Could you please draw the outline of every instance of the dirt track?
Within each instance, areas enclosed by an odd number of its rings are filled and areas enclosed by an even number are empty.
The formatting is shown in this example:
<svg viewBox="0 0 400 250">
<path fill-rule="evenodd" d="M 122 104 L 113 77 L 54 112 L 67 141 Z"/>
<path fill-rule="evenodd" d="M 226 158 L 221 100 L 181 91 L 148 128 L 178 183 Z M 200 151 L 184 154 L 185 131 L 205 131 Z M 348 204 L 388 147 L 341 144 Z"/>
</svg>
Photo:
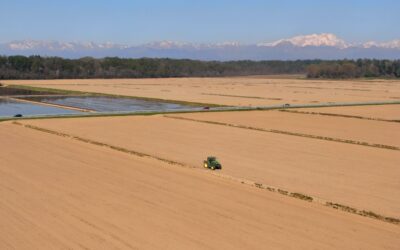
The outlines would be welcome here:
<svg viewBox="0 0 400 250">
<path fill-rule="evenodd" d="M 400 242 L 400 232 L 398 226 L 338 211 L 325 207 L 252 188 L 188 169 L 170 166 L 161 162 L 132 156 L 97 146 L 91 145 L 6 123 L 0 123 L 0 136 L 2 140 L 0 151 L 0 190 L 1 194 L 0 207 L 0 249 L 53 249 L 58 248 L 89 249 L 131 249 L 135 248 L 172 249 L 214 248 L 233 249 L 286 249 L 290 248 L 301 249 L 396 249 Z"/>
</svg>

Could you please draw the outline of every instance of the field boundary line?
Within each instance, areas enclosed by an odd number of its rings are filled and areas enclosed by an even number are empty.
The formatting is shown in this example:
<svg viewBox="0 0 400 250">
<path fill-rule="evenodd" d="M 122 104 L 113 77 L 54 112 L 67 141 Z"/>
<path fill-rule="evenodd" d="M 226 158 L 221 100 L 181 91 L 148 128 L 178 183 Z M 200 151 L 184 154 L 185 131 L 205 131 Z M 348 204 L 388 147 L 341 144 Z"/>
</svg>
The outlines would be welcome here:
<svg viewBox="0 0 400 250">
<path fill-rule="evenodd" d="M 357 215 L 367 217 L 396 225 L 400 225 L 400 218 L 388 217 L 366 210 L 361 210 L 341 204 L 328 201 L 324 199 L 307 195 L 302 193 L 292 192 L 279 188 L 249 180 L 235 177 L 223 174 L 217 172 L 203 171 L 199 167 L 191 166 L 187 164 L 163 158 L 145 153 L 139 152 L 121 147 L 115 146 L 97 141 L 52 130 L 28 124 L 24 124 L 13 120 L 12 124 L 37 131 L 75 140 L 85 143 L 108 148 L 110 149 L 140 157 L 144 157 L 164 162 L 170 165 L 193 169 L 203 173 L 234 182 L 246 185 L 271 192 L 309 202 L 313 202 L 321 205 Z"/>
<path fill-rule="evenodd" d="M 329 116 L 337 117 L 350 118 L 366 120 L 370 120 L 388 122 L 393 122 L 400 123 L 400 120 L 395 120 L 378 118 L 368 117 L 352 115 L 339 114 L 333 113 L 315 112 L 303 111 L 293 110 L 283 109 L 278 110 L 281 112 L 286 112 L 300 114 L 316 115 Z"/>
<path fill-rule="evenodd" d="M 282 100 L 282 98 L 265 97 L 254 96 L 250 96 L 234 95 L 223 94 L 209 93 L 201 93 L 201 95 L 217 96 L 228 97 L 251 99 L 256 99 L 273 100 Z"/>
<path fill-rule="evenodd" d="M 182 167 L 187 167 L 194 168 L 196 167 L 191 166 L 178 162 L 149 154 L 136 151 L 127 149 L 125 148 L 112 145 L 89 139 L 64 133 L 44 128 L 28 124 L 24 124 L 14 121 L 12 124 L 39 131 L 46 133 L 68 138 L 86 143 L 99 146 L 105 147 L 110 149 L 137 156 L 141 157 L 145 157 L 161 161 L 167 163 L 171 165 L 178 165 Z"/>
<path fill-rule="evenodd" d="M 240 125 L 233 124 L 220 122 L 204 120 L 195 119 L 183 117 L 168 115 L 164 115 L 164 117 L 174 119 L 183 120 L 202 123 L 206 123 L 216 125 L 226 126 L 238 128 L 258 131 L 272 133 L 288 135 L 308 138 L 322 140 L 337 142 L 363 146 L 379 148 L 384 149 L 395 150 L 400 151 L 400 148 L 395 146 L 380 144 L 371 144 L 371 143 L 352 140 L 336 138 L 329 137 L 316 135 L 306 134 L 287 131 L 278 130 L 274 129 L 266 129 L 248 126 Z"/>
</svg>

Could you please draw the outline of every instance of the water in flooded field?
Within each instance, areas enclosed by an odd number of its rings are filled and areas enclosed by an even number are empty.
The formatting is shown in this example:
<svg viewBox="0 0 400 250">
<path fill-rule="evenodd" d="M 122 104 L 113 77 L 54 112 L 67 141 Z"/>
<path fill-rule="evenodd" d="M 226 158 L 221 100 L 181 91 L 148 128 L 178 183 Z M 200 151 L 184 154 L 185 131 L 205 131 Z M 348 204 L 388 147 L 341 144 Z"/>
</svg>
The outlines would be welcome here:
<svg viewBox="0 0 400 250">
<path fill-rule="evenodd" d="M 5 98 L 0 98 L 0 117 L 12 117 L 18 114 L 25 116 L 29 116 L 52 115 L 60 115 L 75 114 L 79 114 L 83 112 L 54 107 L 37 104 L 20 102 L 12 100 Z"/>
<path fill-rule="evenodd" d="M 171 103 L 130 98 L 122 98 L 102 96 L 50 96 L 44 97 L 28 97 L 23 99 L 27 100 L 48 103 L 78 108 L 100 112 L 124 112 L 147 111 L 162 111 L 169 110 L 196 109 L 200 109 L 200 107 L 195 107 L 186 105 Z"/>
<path fill-rule="evenodd" d="M 80 95 L 65 95 L 56 94 L 46 90 L 42 91 L 8 87 L 0 87 L 0 117 L 12 117 L 18 114 L 25 116 L 63 115 L 76 114 L 81 114 L 87 111 L 91 111 L 101 113 L 107 113 L 153 111 L 158 112 L 180 110 L 199 110 L 201 107 L 165 102 L 154 100 L 146 100 L 135 98 L 103 96 L 92 95 L 94 96 Z M 71 110 L 67 107 L 72 107 L 82 109 L 82 111 Z M 59 107 L 48 105 L 45 104 L 59 105 Z M 28 102 L 23 102 L 23 100 L 32 101 L 32 103 Z"/>
</svg>

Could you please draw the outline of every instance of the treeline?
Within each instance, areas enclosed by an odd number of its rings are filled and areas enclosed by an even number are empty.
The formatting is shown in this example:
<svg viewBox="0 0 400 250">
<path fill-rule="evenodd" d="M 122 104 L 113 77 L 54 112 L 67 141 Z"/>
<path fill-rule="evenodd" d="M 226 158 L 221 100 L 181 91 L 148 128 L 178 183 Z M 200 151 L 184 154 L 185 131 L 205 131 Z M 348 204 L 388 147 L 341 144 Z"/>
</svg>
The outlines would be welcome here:
<svg viewBox="0 0 400 250">
<path fill-rule="evenodd" d="M 126 59 L 114 57 L 110 57 L 99 59 L 87 57 L 79 59 L 65 59 L 57 57 L 26 56 L 0 56 L 0 79 L 55 79 L 78 78 L 139 78 L 162 77 L 195 77 L 218 76 L 233 76 L 263 74 L 295 74 L 304 73 L 307 66 L 316 62 L 314 61 L 262 61 L 258 62 L 252 61 L 232 61 L 228 62 L 210 61 L 204 61 L 181 59 L 153 59 L 149 58 L 133 59 Z"/>
<path fill-rule="evenodd" d="M 346 78 L 375 77 L 396 78 L 400 78 L 400 60 L 380 60 L 360 59 L 355 61 L 353 60 L 326 61 L 322 61 L 316 64 L 313 64 L 307 67 L 307 77 L 312 78 Z"/>
<path fill-rule="evenodd" d="M 155 59 L 150 58 L 132 59 L 109 57 L 98 59 L 88 57 L 77 59 L 66 59 L 58 57 L 24 56 L 0 56 L 0 79 L 57 79 L 80 78 L 140 78 L 163 77 L 204 77 L 279 74 L 306 74 L 311 78 L 344 78 L 367 77 L 400 77 L 400 61 L 376 60 L 363 60 L 351 61 L 347 60 L 335 61 L 307 60 L 285 61 L 229 61 L 225 62 L 215 61 L 203 61 L 183 59 L 169 59 L 165 58 Z"/>
</svg>

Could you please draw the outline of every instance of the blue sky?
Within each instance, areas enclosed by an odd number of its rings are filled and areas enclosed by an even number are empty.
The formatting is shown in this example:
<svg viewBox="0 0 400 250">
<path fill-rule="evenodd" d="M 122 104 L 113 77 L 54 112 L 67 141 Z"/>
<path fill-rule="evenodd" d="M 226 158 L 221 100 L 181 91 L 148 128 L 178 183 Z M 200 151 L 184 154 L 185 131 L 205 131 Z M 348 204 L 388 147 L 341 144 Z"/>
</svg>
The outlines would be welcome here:
<svg viewBox="0 0 400 250">
<path fill-rule="evenodd" d="M 316 33 L 333 33 L 350 42 L 362 42 L 370 40 L 382 41 L 400 38 L 400 0 L 394 0 L 281 0 L 277 1 L 259 0 L 161 0 L 8 0 L 0 0 L 0 42 L 29 39 L 42 40 L 112 42 L 127 44 L 138 44 L 163 40 L 183 41 L 200 43 L 209 42 L 238 41 L 244 43 L 254 43 L 279 39 L 298 35 Z"/>
</svg>

